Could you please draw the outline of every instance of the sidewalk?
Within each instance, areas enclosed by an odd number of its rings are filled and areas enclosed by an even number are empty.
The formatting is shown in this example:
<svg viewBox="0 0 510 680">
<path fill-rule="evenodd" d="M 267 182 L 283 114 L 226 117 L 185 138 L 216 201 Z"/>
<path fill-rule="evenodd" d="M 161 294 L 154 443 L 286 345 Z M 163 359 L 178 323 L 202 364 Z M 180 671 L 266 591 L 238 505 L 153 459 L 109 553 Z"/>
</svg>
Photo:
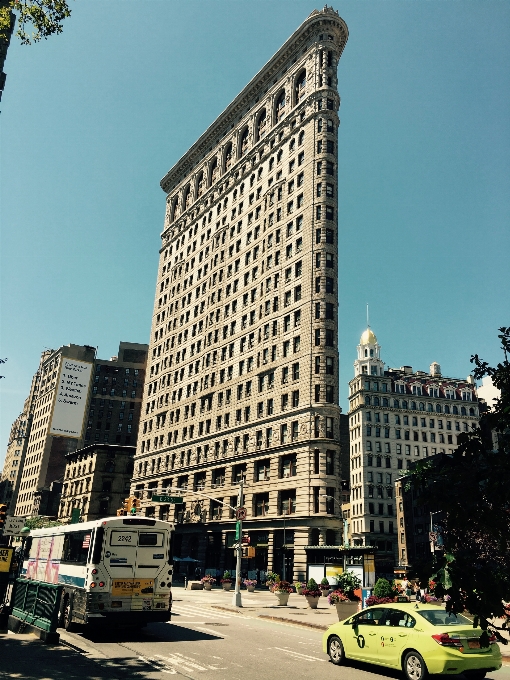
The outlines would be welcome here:
<svg viewBox="0 0 510 680">
<path fill-rule="evenodd" d="M 320 598 L 317 610 L 308 608 L 305 598 L 294 593 L 290 595 L 288 605 L 284 607 L 276 605 L 276 596 L 267 589 L 262 587 L 253 593 L 242 590 L 242 608 L 237 608 L 232 604 L 233 596 L 233 590 L 228 592 L 218 588 L 214 588 L 210 591 L 200 590 L 186 590 L 182 587 L 173 585 L 174 611 L 178 613 L 179 605 L 185 607 L 187 603 L 202 606 L 209 606 L 213 609 L 234 612 L 241 616 L 245 615 L 288 624 L 301 626 L 318 630 L 325 630 L 338 621 L 336 608 L 330 605 L 325 597 Z M 500 643 L 500 648 L 506 664 L 510 664 L 510 642 L 506 646 Z"/>
</svg>

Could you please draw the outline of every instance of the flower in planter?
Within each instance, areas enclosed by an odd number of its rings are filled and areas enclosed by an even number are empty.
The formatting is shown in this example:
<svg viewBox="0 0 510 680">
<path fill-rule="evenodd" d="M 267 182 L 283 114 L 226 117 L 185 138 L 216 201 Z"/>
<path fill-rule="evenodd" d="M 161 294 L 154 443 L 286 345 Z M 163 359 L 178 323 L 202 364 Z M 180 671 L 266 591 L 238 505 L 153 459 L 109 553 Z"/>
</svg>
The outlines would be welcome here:
<svg viewBox="0 0 510 680">
<path fill-rule="evenodd" d="M 286 581 L 278 581 L 272 586 L 271 591 L 274 593 L 291 593 L 292 591 L 292 587 L 290 583 Z"/>
<path fill-rule="evenodd" d="M 252 586 L 256 586 L 257 585 L 257 581 L 255 580 L 245 579 L 243 582 L 246 587 Z"/>
<path fill-rule="evenodd" d="M 230 573 L 229 571 L 225 571 L 223 575 L 223 578 L 219 581 L 223 584 L 224 583 L 230 583 L 232 582 L 232 578 Z"/>
<path fill-rule="evenodd" d="M 305 588 L 306 584 L 307 583 L 297 581 L 295 582 L 294 583 L 294 587 L 296 591 L 298 594 L 302 594 L 302 589 Z"/>
<path fill-rule="evenodd" d="M 303 595 L 310 597 L 320 597 L 322 593 L 320 589 L 315 580 L 312 577 L 308 582 L 306 588 L 301 591 Z"/>
<path fill-rule="evenodd" d="M 206 584 L 206 583 L 210 583 L 211 585 L 215 584 L 216 580 L 215 578 L 210 575 L 206 575 L 201 579 L 201 583 Z"/>
<path fill-rule="evenodd" d="M 395 598 L 391 597 L 380 597 L 373 595 L 366 599 L 366 606 L 372 606 L 378 604 L 382 604 L 391 603 L 395 601 Z"/>
<path fill-rule="evenodd" d="M 274 572 L 269 571 L 267 572 L 266 573 L 266 583 L 269 587 L 270 586 L 274 585 L 278 580 L 279 582 L 279 575 Z"/>
<path fill-rule="evenodd" d="M 349 598 L 346 594 L 339 590 L 336 590 L 329 594 L 327 599 L 330 605 L 334 605 L 334 604 L 346 602 L 350 602 Z"/>
<path fill-rule="evenodd" d="M 321 590 L 329 590 L 330 586 L 328 579 L 325 576 L 321 581 L 320 586 L 319 586 Z"/>
</svg>

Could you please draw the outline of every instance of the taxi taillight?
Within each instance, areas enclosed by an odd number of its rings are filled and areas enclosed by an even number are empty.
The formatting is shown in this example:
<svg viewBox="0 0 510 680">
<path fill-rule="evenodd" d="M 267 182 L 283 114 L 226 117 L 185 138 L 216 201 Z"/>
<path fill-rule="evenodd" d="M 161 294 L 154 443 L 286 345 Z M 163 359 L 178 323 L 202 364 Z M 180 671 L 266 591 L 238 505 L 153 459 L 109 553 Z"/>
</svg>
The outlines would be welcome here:
<svg viewBox="0 0 510 680">
<path fill-rule="evenodd" d="M 450 637 L 448 633 L 441 633 L 443 634 L 432 635 L 432 637 L 438 644 L 442 646 L 457 647 L 462 647 L 462 643 L 460 638 L 454 638 Z"/>
</svg>

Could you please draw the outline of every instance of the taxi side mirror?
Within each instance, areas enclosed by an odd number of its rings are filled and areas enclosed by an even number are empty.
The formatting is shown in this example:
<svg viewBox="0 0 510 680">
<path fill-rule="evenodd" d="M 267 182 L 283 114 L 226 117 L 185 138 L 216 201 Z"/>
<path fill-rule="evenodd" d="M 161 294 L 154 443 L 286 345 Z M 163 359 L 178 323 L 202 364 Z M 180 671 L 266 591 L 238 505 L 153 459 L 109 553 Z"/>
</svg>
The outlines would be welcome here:
<svg viewBox="0 0 510 680">
<path fill-rule="evenodd" d="M 351 624 L 353 629 L 353 630 L 357 628 L 357 624 L 356 620 L 353 620 Z"/>
</svg>

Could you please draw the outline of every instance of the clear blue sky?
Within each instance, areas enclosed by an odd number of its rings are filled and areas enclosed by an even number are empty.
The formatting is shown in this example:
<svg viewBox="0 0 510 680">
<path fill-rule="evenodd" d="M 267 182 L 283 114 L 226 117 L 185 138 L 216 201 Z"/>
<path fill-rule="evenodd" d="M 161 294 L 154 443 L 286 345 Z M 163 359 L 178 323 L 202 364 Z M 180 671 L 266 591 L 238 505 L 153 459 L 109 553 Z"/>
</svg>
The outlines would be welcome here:
<svg viewBox="0 0 510 680">
<path fill-rule="evenodd" d="M 9 358 L 2 370 L 1 461 L 11 423 L 20 411 L 42 348 L 71 343 L 97 345 L 101 359 L 116 354 L 119 341 L 148 342 L 149 338 L 160 234 L 166 202 L 158 181 L 312 11 L 323 4 L 311 1 L 139 0 L 75 0 L 62 34 L 27 48 L 14 39 L 6 61 L 7 83 L 1 107 L 2 289 L 0 356 Z M 475 352 L 492 362 L 499 360 L 497 327 L 510 324 L 509 304 L 510 126 L 510 4 L 507 0 L 349 1 L 335 3 L 351 34 L 340 63 L 339 201 L 341 402 L 344 409 L 359 337 L 364 328 L 366 303 L 387 364 L 426 370 L 433 359 L 439 362 L 447 375 L 463 377 L 470 372 L 469 356 Z"/>
</svg>

